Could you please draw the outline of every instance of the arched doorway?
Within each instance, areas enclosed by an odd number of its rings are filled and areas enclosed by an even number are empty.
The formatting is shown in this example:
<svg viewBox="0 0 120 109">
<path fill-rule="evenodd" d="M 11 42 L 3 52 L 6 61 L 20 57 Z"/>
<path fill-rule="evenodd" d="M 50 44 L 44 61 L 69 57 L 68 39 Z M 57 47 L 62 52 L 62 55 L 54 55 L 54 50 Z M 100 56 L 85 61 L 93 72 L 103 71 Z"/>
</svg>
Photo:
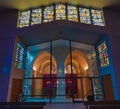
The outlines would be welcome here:
<svg viewBox="0 0 120 109">
<path fill-rule="evenodd" d="M 87 95 L 88 91 L 89 93 L 90 87 L 90 83 L 88 78 L 87 78 L 89 75 L 89 66 L 87 57 L 85 57 L 85 56 L 81 51 L 77 50 L 73 50 L 71 54 L 71 58 L 70 55 L 67 56 L 64 64 L 65 68 L 65 72 L 66 84 L 66 97 L 70 98 L 73 93 L 74 99 L 86 99 Z M 70 61 L 69 57 L 70 58 L 72 59 L 71 63 Z M 74 90 L 71 90 L 72 89 Z"/>
<path fill-rule="evenodd" d="M 32 79 L 31 82 L 31 95 L 33 95 L 35 97 L 49 97 L 52 92 L 52 96 L 55 95 L 56 91 L 56 66 L 57 66 L 55 58 L 54 59 L 53 55 L 51 59 L 50 53 L 46 51 L 43 51 L 39 53 L 35 58 L 32 65 L 31 77 L 35 79 Z M 50 76 L 53 77 L 55 77 L 50 80 Z M 52 89 L 51 91 L 50 89 L 50 84 Z M 52 61 L 52 65 L 51 63 L 50 61 Z M 50 66 L 51 65 L 53 66 Z"/>
</svg>

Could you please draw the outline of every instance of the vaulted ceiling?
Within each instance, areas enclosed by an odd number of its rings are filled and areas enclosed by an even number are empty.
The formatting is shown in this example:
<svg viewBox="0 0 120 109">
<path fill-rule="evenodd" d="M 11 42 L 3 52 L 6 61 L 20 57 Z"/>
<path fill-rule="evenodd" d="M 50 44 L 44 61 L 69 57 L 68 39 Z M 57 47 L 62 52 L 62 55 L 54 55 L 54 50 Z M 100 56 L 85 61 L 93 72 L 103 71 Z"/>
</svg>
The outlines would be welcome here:
<svg viewBox="0 0 120 109">
<path fill-rule="evenodd" d="M 75 5 L 79 5 L 87 7 L 100 8 L 106 8 L 106 7 L 108 8 L 120 10 L 120 0 L 0 0 L 0 11 L 5 11 L 13 9 L 23 10 L 31 8 L 35 8 L 40 6 L 43 5 L 47 5 L 55 3 L 69 3 Z"/>
</svg>

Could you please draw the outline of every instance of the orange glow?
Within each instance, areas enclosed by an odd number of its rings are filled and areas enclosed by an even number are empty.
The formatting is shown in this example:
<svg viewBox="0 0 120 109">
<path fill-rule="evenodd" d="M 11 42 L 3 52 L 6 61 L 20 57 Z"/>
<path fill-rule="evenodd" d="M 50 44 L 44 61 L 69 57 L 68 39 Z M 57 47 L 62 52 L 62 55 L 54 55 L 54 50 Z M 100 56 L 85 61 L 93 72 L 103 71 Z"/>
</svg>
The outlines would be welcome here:
<svg viewBox="0 0 120 109">
<path fill-rule="evenodd" d="M 88 66 L 87 66 L 83 69 L 86 70 L 88 69 Z"/>
<path fill-rule="evenodd" d="M 43 73 L 49 74 L 50 72 L 50 53 L 45 51 L 43 51 L 39 53 L 36 57 L 33 62 L 33 70 L 36 71 L 37 71 L 37 73 L 45 74 Z M 55 60 L 53 56 L 52 59 L 52 72 L 53 74 L 56 73 L 56 69 L 55 71 L 57 65 Z"/>
<path fill-rule="evenodd" d="M 88 69 L 89 67 L 88 68 L 88 63 L 83 53 L 77 50 L 74 50 L 72 53 L 72 69 L 73 73 L 81 73 Z M 66 59 L 64 64 L 65 68 L 65 73 L 71 73 L 70 59 L 70 55 L 68 55 Z"/>
</svg>

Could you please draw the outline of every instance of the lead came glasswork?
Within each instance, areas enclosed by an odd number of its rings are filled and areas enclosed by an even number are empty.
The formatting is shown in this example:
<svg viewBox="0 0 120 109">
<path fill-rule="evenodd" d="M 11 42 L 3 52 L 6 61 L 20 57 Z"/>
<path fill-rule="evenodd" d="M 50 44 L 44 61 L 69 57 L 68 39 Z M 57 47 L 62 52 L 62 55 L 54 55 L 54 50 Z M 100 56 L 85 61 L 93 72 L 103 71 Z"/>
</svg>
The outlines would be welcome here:
<svg viewBox="0 0 120 109">
<path fill-rule="evenodd" d="M 53 6 L 47 6 L 49 7 L 45 7 L 43 12 L 44 14 L 43 22 L 49 22 L 54 20 L 54 11 Z"/>
<path fill-rule="evenodd" d="M 106 42 L 105 41 L 98 47 L 99 55 L 100 63 L 101 67 L 104 67 L 109 65 L 108 53 L 107 52 Z"/>
<path fill-rule="evenodd" d="M 68 5 L 67 9 L 68 19 L 69 21 L 73 21 L 78 22 L 78 14 L 77 7 L 75 6 L 70 6 Z"/>
<path fill-rule="evenodd" d="M 25 67 L 25 73 L 24 71 L 25 75 L 24 73 L 25 78 L 28 78 L 30 77 L 30 73 L 31 69 L 30 70 L 31 66 L 32 63 L 33 59 L 33 58 L 30 51 L 28 50 L 26 53 Z M 28 95 L 29 93 L 30 88 L 29 83 L 30 83 L 30 79 L 26 80 L 27 79 L 24 79 L 23 83 L 24 81 L 24 87 L 23 91 L 24 95 Z M 25 100 L 27 97 L 28 96 L 24 96 L 23 99 Z"/>
<path fill-rule="evenodd" d="M 68 5 L 62 4 L 54 4 L 56 5 L 51 5 L 44 7 L 33 9 L 32 9 L 25 11 L 20 11 L 19 14 L 18 23 L 17 27 L 21 28 L 24 27 L 36 24 L 42 24 L 40 23 L 50 22 L 56 20 L 66 20 L 70 21 L 79 22 L 78 20 L 80 20 L 80 23 L 91 24 L 101 26 L 105 26 L 104 16 L 103 13 L 102 9 L 92 9 L 80 7 L 70 5 L 66 4 Z"/>
<path fill-rule="evenodd" d="M 81 23 L 91 24 L 90 12 L 89 9 L 85 8 L 79 8 L 80 20 Z"/>
<path fill-rule="evenodd" d="M 30 20 L 30 10 L 26 11 L 21 11 L 19 15 L 18 23 L 18 27 L 22 28 L 23 27 L 29 26 Z"/>
<path fill-rule="evenodd" d="M 31 15 L 31 25 L 38 24 L 40 24 L 42 21 L 42 8 L 38 8 L 40 9 L 33 9 Z"/>
<path fill-rule="evenodd" d="M 97 67 L 97 62 L 96 55 L 95 51 L 93 51 L 91 52 L 91 56 L 92 66 L 93 72 L 92 76 L 97 77 L 99 75 Z"/>
<path fill-rule="evenodd" d="M 56 20 L 65 20 L 66 18 L 66 6 L 62 4 L 56 4 L 56 9 L 55 7 L 56 11 Z"/>
<path fill-rule="evenodd" d="M 93 25 L 105 26 L 105 23 L 102 9 L 91 9 L 92 19 Z"/>
<path fill-rule="evenodd" d="M 15 61 L 15 66 L 18 68 L 23 68 L 23 64 L 24 56 L 24 49 L 18 42 L 17 44 L 16 56 Z"/>
<path fill-rule="evenodd" d="M 94 97 L 95 101 L 99 101 L 102 100 L 102 92 L 100 82 L 100 78 L 95 78 L 93 79 L 94 87 Z"/>
</svg>

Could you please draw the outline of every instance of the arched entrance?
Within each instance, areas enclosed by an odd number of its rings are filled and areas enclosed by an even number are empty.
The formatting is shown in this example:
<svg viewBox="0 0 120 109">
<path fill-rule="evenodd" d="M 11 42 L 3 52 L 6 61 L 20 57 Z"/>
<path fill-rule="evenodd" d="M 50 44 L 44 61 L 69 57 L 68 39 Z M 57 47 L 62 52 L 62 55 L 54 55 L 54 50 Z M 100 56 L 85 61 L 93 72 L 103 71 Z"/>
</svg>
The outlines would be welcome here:
<svg viewBox="0 0 120 109">
<path fill-rule="evenodd" d="M 31 98 L 39 98 L 39 101 L 46 102 L 72 102 L 78 100 L 78 101 L 82 101 L 86 100 L 91 91 L 94 93 L 94 77 L 91 78 L 93 71 L 92 67 L 91 51 L 94 51 L 93 46 L 91 47 L 90 45 L 73 42 L 66 40 L 58 39 L 60 40 L 55 40 L 47 43 L 39 44 L 39 48 L 44 48 L 37 51 L 37 55 L 35 56 L 31 66 L 30 78 L 24 80 L 28 81 L 28 84 L 26 90 L 28 91 Z"/>
<path fill-rule="evenodd" d="M 71 57 L 72 61 L 70 63 L 70 55 L 67 56 L 64 64 L 65 68 L 65 72 L 66 84 L 66 97 L 70 97 L 72 94 L 72 89 L 71 91 L 72 87 L 74 89 L 73 91 L 73 95 L 75 99 L 81 99 L 85 98 L 86 99 L 88 91 L 89 93 L 90 88 L 89 79 L 87 78 L 89 75 L 89 66 L 87 61 L 88 61 L 87 57 L 85 57 L 85 56 L 82 52 L 78 50 L 74 50 L 73 52 L 72 50 Z"/>
<path fill-rule="evenodd" d="M 51 59 L 50 53 L 46 51 L 43 51 L 39 53 L 36 57 L 33 62 L 31 76 L 33 78 L 35 78 L 31 80 L 31 95 L 33 95 L 35 97 L 44 97 L 51 96 L 48 94 L 52 93 L 52 96 L 55 95 L 56 91 L 56 66 L 57 66 L 55 58 L 52 55 L 52 60 Z M 53 77 L 55 77 L 50 80 L 50 74 Z M 52 62 L 52 66 L 50 66 L 50 61 L 52 61 Z M 50 92 L 50 85 L 51 84 L 52 89 Z"/>
</svg>

